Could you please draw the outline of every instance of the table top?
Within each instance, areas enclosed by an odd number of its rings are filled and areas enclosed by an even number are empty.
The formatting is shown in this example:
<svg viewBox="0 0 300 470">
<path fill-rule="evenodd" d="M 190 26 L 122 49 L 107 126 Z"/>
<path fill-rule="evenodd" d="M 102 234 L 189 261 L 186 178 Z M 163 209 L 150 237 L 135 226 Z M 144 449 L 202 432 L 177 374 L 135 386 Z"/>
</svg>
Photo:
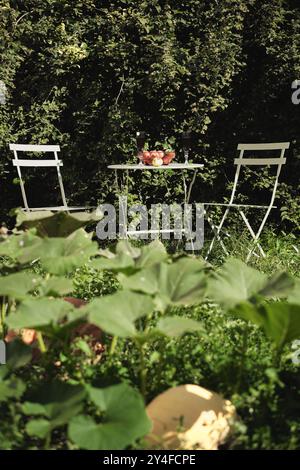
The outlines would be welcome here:
<svg viewBox="0 0 300 470">
<path fill-rule="evenodd" d="M 120 164 L 108 165 L 107 169 L 108 168 L 110 169 L 121 170 L 180 170 L 199 169 L 204 167 L 204 164 L 197 164 L 191 163 L 187 164 L 183 163 L 171 163 L 168 165 L 162 165 L 157 167 L 149 165 L 139 164 Z"/>
</svg>

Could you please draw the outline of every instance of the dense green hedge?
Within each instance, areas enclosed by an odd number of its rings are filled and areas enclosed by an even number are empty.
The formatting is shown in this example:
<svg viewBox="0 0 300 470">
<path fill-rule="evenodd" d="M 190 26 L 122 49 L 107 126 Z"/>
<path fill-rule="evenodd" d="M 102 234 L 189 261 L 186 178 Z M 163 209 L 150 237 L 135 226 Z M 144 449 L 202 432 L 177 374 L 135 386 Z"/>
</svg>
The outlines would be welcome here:
<svg viewBox="0 0 300 470">
<path fill-rule="evenodd" d="M 207 162 L 205 170 L 196 183 L 194 197 L 218 200 L 224 195 L 224 188 L 232 173 L 232 162 L 237 142 L 292 140 L 293 145 L 279 191 L 288 208 L 283 214 L 298 226 L 299 216 L 298 178 L 299 158 L 299 109 L 291 101 L 291 82 L 300 77 L 299 43 L 300 25 L 300 10 L 297 0 L 149 0 L 145 1 L 117 0 L 113 2 L 92 0 L 2 0 L 0 10 L 1 63 L 0 78 L 8 87 L 8 104 L 0 106 L 1 206 L 3 211 L 20 204 L 19 187 L 12 185 L 15 174 L 10 162 L 8 142 L 37 143 L 58 143 L 62 146 L 67 190 L 73 201 L 81 204 L 107 200 L 111 191 L 111 176 L 105 169 L 108 162 L 127 161 L 135 153 L 134 136 L 136 130 L 145 129 L 154 142 L 174 135 L 178 142 L 181 130 L 192 128 L 194 132 L 193 153 L 195 160 Z M 31 195 L 31 201 L 36 204 L 47 192 L 44 178 Z M 46 182 L 51 187 L 52 179 Z"/>
</svg>

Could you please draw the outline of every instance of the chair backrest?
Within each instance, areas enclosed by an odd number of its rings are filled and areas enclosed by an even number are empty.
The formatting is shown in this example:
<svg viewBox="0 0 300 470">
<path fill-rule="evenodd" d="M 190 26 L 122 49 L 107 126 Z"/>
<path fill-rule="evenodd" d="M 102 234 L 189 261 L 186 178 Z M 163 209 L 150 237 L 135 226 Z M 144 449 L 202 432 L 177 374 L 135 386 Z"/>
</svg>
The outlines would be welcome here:
<svg viewBox="0 0 300 470">
<path fill-rule="evenodd" d="M 239 144 L 237 148 L 240 152 L 239 157 L 234 160 L 234 164 L 237 166 L 234 181 L 231 197 L 229 203 L 232 204 L 235 197 L 240 174 L 242 167 L 257 166 L 262 166 L 266 167 L 273 166 L 277 166 L 277 169 L 272 192 L 271 200 L 269 206 L 271 207 L 273 204 L 276 196 L 276 192 L 278 185 L 279 176 L 283 165 L 286 163 L 285 152 L 290 146 L 290 142 L 282 142 L 280 143 L 270 143 L 248 144 Z M 251 157 L 244 158 L 245 152 L 257 152 L 259 151 L 278 151 L 278 155 L 271 158 Z"/>
<path fill-rule="evenodd" d="M 41 145 L 13 144 L 9 144 L 9 148 L 14 152 L 14 158 L 12 161 L 13 165 L 17 168 L 18 175 L 20 180 L 20 185 L 25 208 L 28 211 L 30 211 L 26 194 L 24 182 L 22 178 L 21 167 L 56 167 L 57 171 L 60 190 L 63 203 L 63 205 L 67 210 L 67 204 L 60 168 L 63 164 L 62 160 L 58 159 L 58 152 L 60 152 L 60 145 Z M 18 152 L 24 152 L 53 153 L 55 158 L 49 159 L 20 159 L 18 156 Z"/>
</svg>

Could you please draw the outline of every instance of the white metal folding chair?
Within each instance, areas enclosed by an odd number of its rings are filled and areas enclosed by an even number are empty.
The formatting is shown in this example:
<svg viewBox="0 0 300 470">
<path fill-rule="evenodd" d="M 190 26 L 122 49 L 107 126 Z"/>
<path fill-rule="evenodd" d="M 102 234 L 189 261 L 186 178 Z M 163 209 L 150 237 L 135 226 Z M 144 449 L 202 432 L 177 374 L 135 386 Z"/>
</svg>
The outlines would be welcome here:
<svg viewBox="0 0 300 470">
<path fill-rule="evenodd" d="M 9 147 L 14 153 L 13 165 L 17 168 L 22 196 L 24 204 L 24 210 L 29 211 L 63 211 L 67 212 L 88 209 L 87 207 L 69 207 L 66 199 L 60 167 L 64 166 L 62 160 L 58 158 L 58 152 L 60 152 L 60 145 L 38 145 L 16 144 L 10 144 Z M 29 207 L 28 201 L 25 189 L 25 184 L 22 177 L 21 168 L 24 167 L 56 167 L 60 191 L 63 204 L 62 206 L 48 207 L 39 207 L 33 208 Z M 45 152 L 54 154 L 54 158 L 50 159 L 22 159 L 18 158 L 18 152 Z"/>
<path fill-rule="evenodd" d="M 229 203 L 204 203 L 204 207 L 209 206 L 223 206 L 225 211 L 219 224 L 215 224 L 211 216 L 205 208 L 206 218 L 214 233 L 214 237 L 210 245 L 205 258 L 207 259 L 212 250 L 216 240 L 220 243 L 221 247 L 227 256 L 229 254 L 221 236 L 221 232 L 225 221 L 231 209 L 237 210 L 245 224 L 253 240 L 253 246 L 249 251 L 246 261 L 248 262 L 257 249 L 264 258 L 266 255 L 258 241 L 262 231 L 269 216 L 271 210 L 275 208 L 274 203 L 280 174 L 282 165 L 286 163 L 285 152 L 290 146 L 289 142 L 281 143 L 244 144 L 239 144 L 237 148 L 240 152 L 239 157 L 234 160 L 234 164 L 237 166 L 232 191 Z M 269 205 L 255 205 L 234 203 L 237 195 L 237 188 L 242 167 L 247 167 L 249 166 L 277 166 L 273 189 Z M 266 210 L 265 214 L 259 227 L 256 233 L 251 226 L 248 219 L 245 214 L 244 210 L 248 208 L 262 210 Z M 280 156 L 269 158 L 244 158 L 245 151 L 276 151 L 280 151 Z"/>
</svg>

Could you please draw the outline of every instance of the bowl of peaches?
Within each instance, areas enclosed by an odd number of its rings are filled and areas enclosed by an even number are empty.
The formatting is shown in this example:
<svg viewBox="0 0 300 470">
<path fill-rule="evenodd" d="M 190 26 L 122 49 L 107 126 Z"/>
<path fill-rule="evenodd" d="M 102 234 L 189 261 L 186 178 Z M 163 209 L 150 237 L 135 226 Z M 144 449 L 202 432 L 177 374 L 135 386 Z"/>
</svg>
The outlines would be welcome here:
<svg viewBox="0 0 300 470">
<path fill-rule="evenodd" d="M 153 150 L 151 151 L 142 151 L 139 157 L 142 163 L 146 165 L 157 167 L 164 165 L 169 165 L 175 157 L 175 152 L 173 151 Z"/>
</svg>

